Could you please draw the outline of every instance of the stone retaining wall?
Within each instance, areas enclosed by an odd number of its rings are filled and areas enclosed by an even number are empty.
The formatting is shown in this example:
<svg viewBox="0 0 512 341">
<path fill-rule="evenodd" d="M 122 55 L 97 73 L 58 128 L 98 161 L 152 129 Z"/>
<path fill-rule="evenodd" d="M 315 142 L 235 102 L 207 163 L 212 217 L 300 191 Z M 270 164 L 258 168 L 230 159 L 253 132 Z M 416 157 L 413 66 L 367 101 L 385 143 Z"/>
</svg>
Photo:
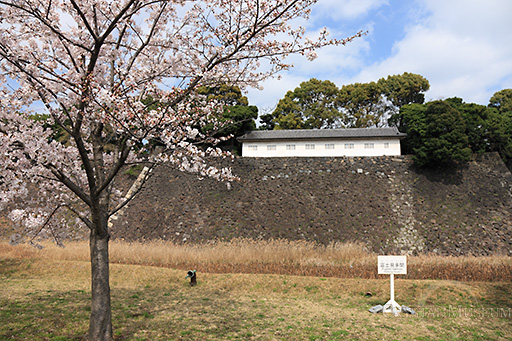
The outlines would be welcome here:
<svg viewBox="0 0 512 341">
<path fill-rule="evenodd" d="M 345 158 L 237 158 L 229 164 L 241 179 L 230 187 L 211 179 L 198 180 L 196 175 L 180 172 L 165 166 L 156 169 L 140 194 L 118 217 L 112 228 L 112 237 L 133 240 L 160 238 L 184 242 L 197 242 L 214 239 L 227 240 L 238 237 L 258 239 L 277 238 L 313 240 L 323 244 L 360 241 L 366 244 L 370 250 L 381 253 L 400 252 L 432 252 L 442 254 L 479 254 L 512 253 L 512 176 L 496 154 L 486 154 L 462 168 L 447 170 L 417 170 L 409 157 Z"/>
</svg>

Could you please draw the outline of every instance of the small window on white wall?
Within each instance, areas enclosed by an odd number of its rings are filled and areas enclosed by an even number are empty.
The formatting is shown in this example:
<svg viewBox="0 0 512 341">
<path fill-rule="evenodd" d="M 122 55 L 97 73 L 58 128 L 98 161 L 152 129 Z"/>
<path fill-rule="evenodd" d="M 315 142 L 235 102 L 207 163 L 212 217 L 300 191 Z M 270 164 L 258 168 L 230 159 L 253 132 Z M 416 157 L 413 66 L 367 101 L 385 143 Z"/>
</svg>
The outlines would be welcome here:
<svg viewBox="0 0 512 341">
<path fill-rule="evenodd" d="M 289 144 L 291 145 L 286 145 L 286 149 L 289 150 L 295 150 L 296 148 L 297 147 L 293 144 Z"/>
<path fill-rule="evenodd" d="M 315 144 L 306 144 L 305 147 L 306 150 L 314 150 L 315 148 Z"/>
<path fill-rule="evenodd" d="M 276 145 L 267 145 L 267 150 L 271 151 L 276 150 Z"/>
<path fill-rule="evenodd" d="M 346 143 L 345 145 L 345 149 L 354 149 L 354 143 Z"/>
<path fill-rule="evenodd" d="M 384 143 L 384 148 L 387 148 L 385 149 L 389 148 L 389 143 L 385 142 L 387 143 Z"/>
<path fill-rule="evenodd" d="M 331 150 L 335 149 L 335 145 L 333 144 L 325 144 L 325 149 Z"/>
<path fill-rule="evenodd" d="M 248 145 L 248 150 L 251 151 L 257 151 L 257 145 Z"/>
<path fill-rule="evenodd" d="M 374 143 L 364 143 L 364 148 L 367 149 L 374 149 Z"/>
</svg>

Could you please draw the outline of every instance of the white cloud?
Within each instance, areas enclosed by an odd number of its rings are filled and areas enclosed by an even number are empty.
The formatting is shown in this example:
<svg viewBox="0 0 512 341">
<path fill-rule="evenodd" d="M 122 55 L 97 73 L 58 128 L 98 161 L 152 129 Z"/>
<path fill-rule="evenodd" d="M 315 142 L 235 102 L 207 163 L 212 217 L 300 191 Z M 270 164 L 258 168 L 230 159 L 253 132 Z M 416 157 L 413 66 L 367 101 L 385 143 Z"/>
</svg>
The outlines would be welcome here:
<svg viewBox="0 0 512 341">
<path fill-rule="evenodd" d="M 316 20 L 328 18 L 335 20 L 344 19 L 353 19 L 364 15 L 370 11 L 388 3 L 388 0 L 321 0 L 314 6 L 312 13 L 312 18 Z"/>
<path fill-rule="evenodd" d="M 434 99 L 457 96 L 462 98 L 467 102 L 486 104 L 494 92 L 506 87 L 511 87 L 512 69 L 512 39 L 510 35 L 512 24 L 508 17 L 512 10 L 512 2 L 495 0 L 483 3 L 479 1 L 467 1 L 462 4 L 455 0 L 424 1 L 425 8 L 428 14 L 419 22 L 407 28 L 405 38 L 395 43 L 392 56 L 363 70 L 355 79 L 362 81 L 376 80 L 387 75 L 408 72 L 419 73 L 430 81 L 431 89 L 427 94 L 427 98 Z"/>
</svg>

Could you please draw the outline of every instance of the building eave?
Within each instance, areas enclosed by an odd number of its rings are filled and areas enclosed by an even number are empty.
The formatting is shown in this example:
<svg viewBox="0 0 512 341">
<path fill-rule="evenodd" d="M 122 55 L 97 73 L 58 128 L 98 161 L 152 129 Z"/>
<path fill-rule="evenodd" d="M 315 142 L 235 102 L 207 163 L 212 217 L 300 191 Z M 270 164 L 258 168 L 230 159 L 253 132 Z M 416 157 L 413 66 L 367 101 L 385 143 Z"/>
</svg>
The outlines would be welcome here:
<svg viewBox="0 0 512 341">
<path fill-rule="evenodd" d="M 282 130 L 260 131 L 251 131 L 236 139 L 240 142 L 278 141 L 316 140 L 338 140 L 385 139 L 402 139 L 406 137 L 406 134 L 400 132 L 395 128 L 351 128 L 347 129 L 322 129 L 300 130 Z"/>
</svg>

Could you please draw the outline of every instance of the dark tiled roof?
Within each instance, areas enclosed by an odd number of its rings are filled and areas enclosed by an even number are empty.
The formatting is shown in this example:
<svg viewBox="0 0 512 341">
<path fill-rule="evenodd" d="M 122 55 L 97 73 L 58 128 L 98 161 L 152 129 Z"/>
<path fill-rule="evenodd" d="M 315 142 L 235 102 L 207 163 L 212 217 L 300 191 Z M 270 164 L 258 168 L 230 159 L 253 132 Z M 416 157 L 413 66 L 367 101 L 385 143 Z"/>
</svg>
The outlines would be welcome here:
<svg viewBox="0 0 512 341">
<path fill-rule="evenodd" d="M 397 137 L 401 139 L 407 135 L 399 132 L 397 128 L 393 127 L 391 128 L 359 128 L 337 129 L 318 129 L 296 130 L 257 130 L 249 132 L 237 139 L 240 141 L 272 140 L 285 140 L 308 139 L 329 139 L 338 138 L 349 139 L 372 138 L 380 138 Z"/>
</svg>

